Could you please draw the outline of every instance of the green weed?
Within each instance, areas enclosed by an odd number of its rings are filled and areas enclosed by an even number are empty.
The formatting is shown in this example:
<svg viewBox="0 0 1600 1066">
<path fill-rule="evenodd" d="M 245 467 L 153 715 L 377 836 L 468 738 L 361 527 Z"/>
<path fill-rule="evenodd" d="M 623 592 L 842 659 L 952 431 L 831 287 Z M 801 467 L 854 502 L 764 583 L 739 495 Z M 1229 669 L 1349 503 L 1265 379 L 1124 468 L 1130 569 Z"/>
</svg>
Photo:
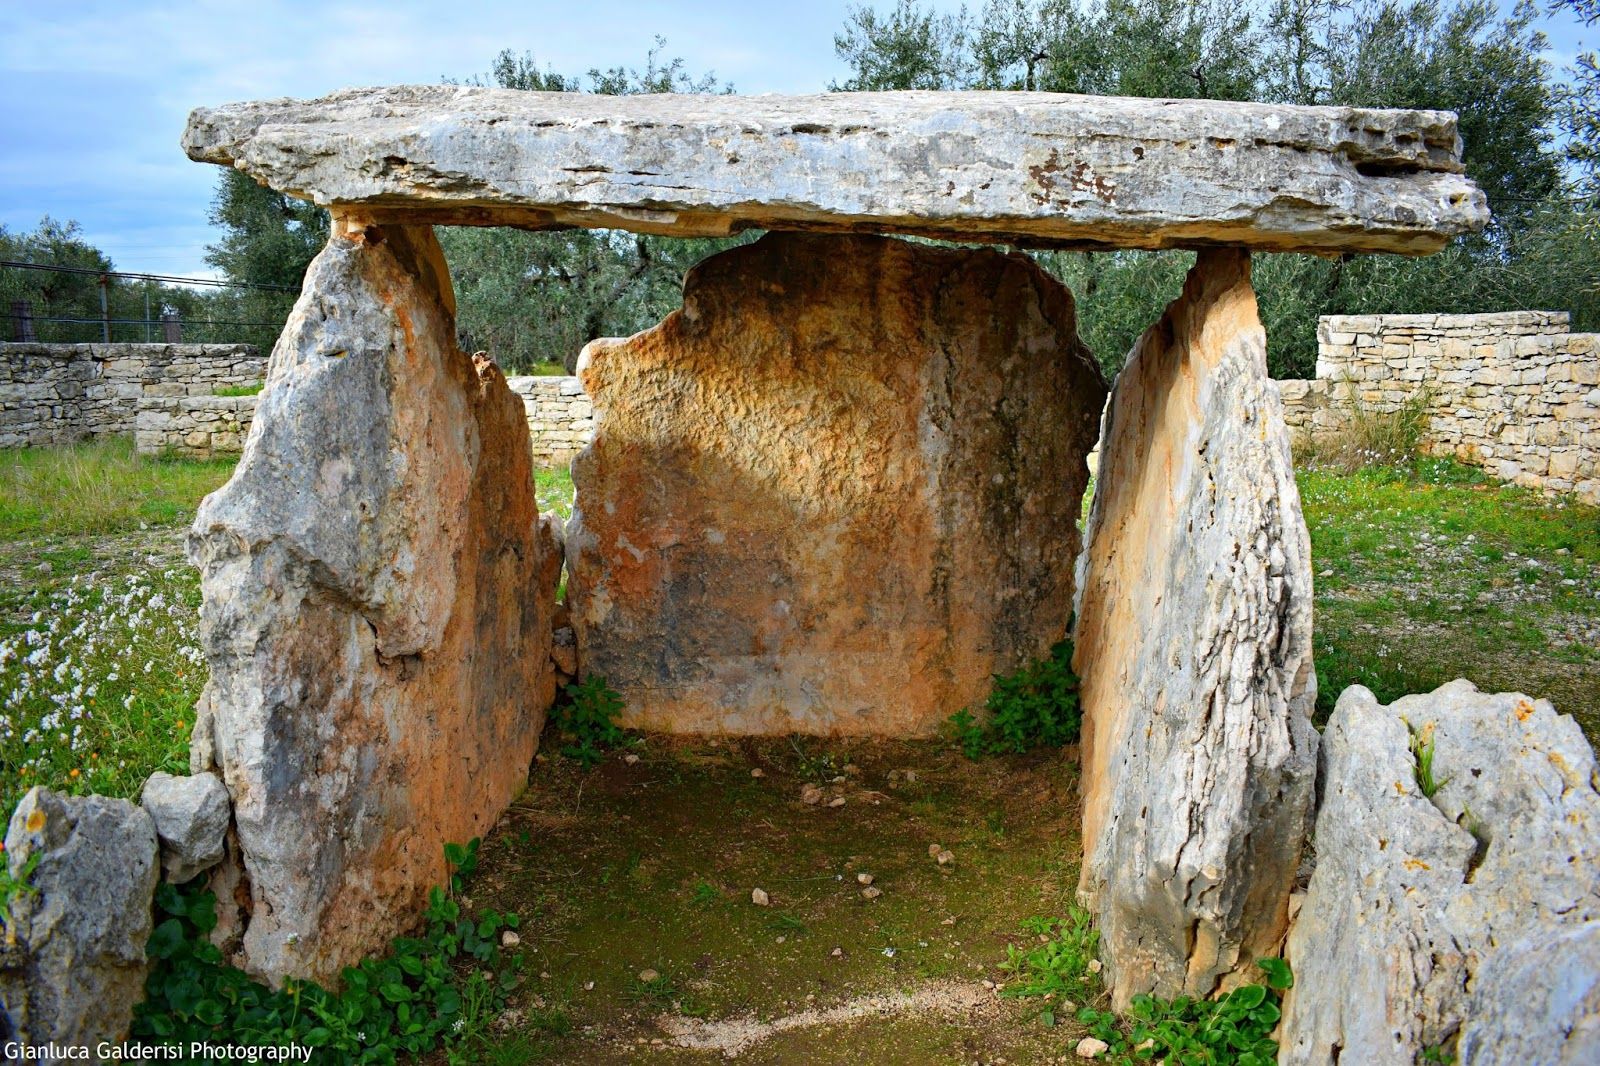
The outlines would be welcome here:
<svg viewBox="0 0 1600 1066">
<path fill-rule="evenodd" d="M 1005 753 L 1020 754 L 1037 747 L 1058 747 L 1077 740 L 1082 721 L 1078 697 L 1078 679 L 1071 669 L 1073 645 L 1065 639 L 1053 646 L 1048 657 L 1035 660 L 1009 676 L 996 676 L 981 721 L 965 708 L 950 717 L 948 730 L 969 758 Z"/>
<path fill-rule="evenodd" d="M 161 884 L 156 899 L 159 920 L 146 949 L 154 964 L 146 983 L 147 1000 L 136 1009 L 132 1034 L 140 1044 L 185 1047 L 192 1041 L 259 1046 L 305 1045 L 316 1049 L 316 1062 L 335 1064 L 395 1063 L 399 1057 L 424 1054 L 442 1045 L 455 1048 L 486 1041 L 488 1024 L 504 1007 L 509 990 L 517 983 L 520 958 L 508 963 L 498 959 L 498 932 L 519 925 L 517 915 L 487 911 L 473 919 L 442 888 L 431 889 L 422 936 L 395 938 L 389 956 L 365 961 L 342 972 L 342 992 L 332 993 L 313 982 L 289 980 L 275 991 L 223 962 L 221 951 L 207 939 L 217 922 L 215 897 L 196 882 L 184 887 Z M 451 846 L 446 855 L 475 859 L 477 840 L 465 846 Z M 459 868 L 452 877 L 452 891 L 460 891 Z M 451 1053 L 450 1061 L 477 1061 L 471 1057 Z"/>
<path fill-rule="evenodd" d="M 1098 988 L 1091 964 L 1098 952 L 1099 936 L 1088 910 L 1071 905 L 1065 918 L 1032 917 L 1023 923 L 1024 928 L 1036 941 L 1024 949 L 1008 944 L 1006 960 L 1000 968 L 1017 976 L 1016 980 L 1006 985 L 1003 995 L 1016 998 L 1051 997 L 1055 1002 L 1040 1015 L 1046 1025 L 1056 1024 L 1054 1006 L 1082 1000 Z"/>
<path fill-rule="evenodd" d="M 33 535 L 100 534 L 137 529 L 144 525 L 173 525 L 191 518 L 200 498 L 226 481 L 236 463 L 233 458 L 203 461 L 138 455 L 125 437 L 66 447 L 13 449 L 0 454 L 0 542 Z"/>
<path fill-rule="evenodd" d="M 1450 778 L 1438 779 L 1434 773 L 1433 764 L 1435 756 L 1434 723 L 1429 722 L 1420 729 L 1413 728 L 1408 721 L 1407 726 L 1410 736 L 1409 748 L 1415 762 L 1414 775 L 1419 789 L 1426 798 L 1431 799 L 1449 782 Z"/>
<path fill-rule="evenodd" d="M 242 397 L 258 395 L 264 390 L 264 382 L 255 382 L 247 384 L 219 386 L 214 390 L 213 395 L 220 397 Z"/>
<path fill-rule="evenodd" d="M 625 705 L 619 694 L 608 685 L 603 677 L 595 674 L 579 682 L 570 683 L 563 688 L 566 698 L 551 709 L 550 720 L 551 729 L 565 741 L 559 751 L 564 755 L 590 768 L 602 759 L 604 751 L 621 743 L 626 736 L 615 720 Z"/>
<path fill-rule="evenodd" d="M 1294 982 L 1288 964 L 1279 959 L 1263 959 L 1258 961 L 1267 983 L 1240 986 L 1217 1000 L 1182 997 L 1164 1001 L 1144 994 L 1134 997 L 1126 1020 L 1110 1012 L 1085 1007 L 1076 1017 L 1092 1034 L 1110 1045 L 1102 1061 L 1120 1065 L 1157 1060 L 1173 1066 L 1273 1066 L 1277 1057 L 1277 1043 L 1270 1037 L 1281 1016 L 1281 996 Z"/>
</svg>

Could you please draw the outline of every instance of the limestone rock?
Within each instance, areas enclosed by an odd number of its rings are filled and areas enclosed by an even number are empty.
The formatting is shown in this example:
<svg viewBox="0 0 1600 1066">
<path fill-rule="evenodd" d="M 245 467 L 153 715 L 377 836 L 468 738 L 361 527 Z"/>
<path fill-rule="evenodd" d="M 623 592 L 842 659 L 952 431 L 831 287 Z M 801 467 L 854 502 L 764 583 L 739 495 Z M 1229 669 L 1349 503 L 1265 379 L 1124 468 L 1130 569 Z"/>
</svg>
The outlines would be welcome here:
<svg viewBox="0 0 1600 1066">
<path fill-rule="evenodd" d="M 202 773 L 180 778 L 157 770 L 146 782 L 141 792 L 140 804 L 152 818 L 161 846 L 162 866 L 166 879 L 174 883 L 183 884 L 222 860 L 230 817 L 230 801 L 225 787 L 214 773 Z"/>
<path fill-rule="evenodd" d="M 195 110 L 182 142 L 191 159 L 236 166 L 270 187 L 326 205 L 357 204 L 411 223 L 607 227 L 682 236 L 720 236 L 749 228 L 896 232 L 966 241 L 1153 248 L 1234 244 L 1266 250 L 1432 252 L 1489 220 L 1484 196 L 1462 173 L 1455 115 L 1450 113 L 1006 92 L 833 93 L 803 96 L 599 95 L 437 85 L 346 90 L 311 102 L 283 99 Z"/>
<path fill-rule="evenodd" d="M 327 980 L 419 919 L 427 889 L 446 878 L 442 846 L 484 833 L 524 784 L 554 686 L 550 662 L 551 618 L 561 558 L 553 529 L 537 517 L 523 407 L 491 362 L 474 362 L 456 347 L 453 299 L 440 250 L 427 228 L 379 227 L 345 216 L 316 260 L 273 356 L 243 457 L 230 482 L 203 502 L 189 538 L 190 557 L 202 571 L 201 638 L 211 670 L 190 755 L 195 773 L 214 768 L 227 784 L 254 907 L 242 944 L 249 969 L 276 980 L 289 975 Z"/>
<path fill-rule="evenodd" d="M 551 655 L 556 670 L 570 679 L 578 673 L 576 635 L 570 625 L 555 629 L 553 636 Z"/>
<path fill-rule="evenodd" d="M 1543 702 L 1517 694 L 1480 694 L 1468 681 L 1453 681 L 1430 694 L 1407 696 L 1384 708 L 1360 685 L 1342 693 L 1323 738 L 1320 804 L 1314 837 L 1317 865 L 1286 949 L 1297 980 L 1285 1003 L 1283 1063 L 1411 1063 L 1427 1048 L 1449 1048 L 1461 1032 L 1462 1063 L 1595 1061 L 1591 1054 L 1563 1060 L 1563 1041 L 1571 1053 L 1600 1046 L 1593 1006 L 1597 1001 L 1595 924 L 1600 918 L 1600 768 L 1578 725 Z M 1443 784 L 1430 799 L 1419 787 L 1412 734 L 1433 739 L 1433 777 Z M 1533 1041 L 1539 1049 L 1528 1058 L 1511 1053 Z"/>
<path fill-rule="evenodd" d="M 572 465 L 577 501 L 568 529 L 568 595 L 583 674 L 602 674 L 627 702 L 622 721 L 637 728 L 697 732 L 927 735 L 960 707 L 982 703 L 994 674 L 1010 671 L 1063 637 L 1070 614 L 1079 507 L 1105 385 L 1077 336 L 1071 295 L 1024 256 L 932 247 L 886 238 L 774 234 L 703 261 L 688 275 L 683 309 L 633 338 L 592 342 L 579 369 L 598 415 L 596 438 Z"/>
<path fill-rule="evenodd" d="M 1544 931 L 1519 943 L 1497 949 L 1485 959 L 1475 976 L 1460 1040 L 1458 1061 L 1475 1066 L 1517 1066 L 1544 1061 L 1556 1066 L 1586 1066 L 1600 1061 L 1600 922 L 1590 921 L 1566 927 L 1552 936 Z"/>
<path fill-rule="evenodd" d="M 1276 391 L 1267 377 L 1263 336 L 1245 252 L 1203 250 L 1179 297 L 1135 346 L 1106 411 L 1099 475 L 1082 558 L 1075 666 L 1081 678 L 1085 860 L 1079 892 L 1099 917 L 1108 984 L 1120 1009 L 1137 993 L 1204 995 L 1257 978 L 1255 959 L 1277 953 L 1312 796 L 1316 737 L 1309 718 L 1315 697 L 1311 639 L 1312 589 L 1309 546 Z"/>
<path fill-rule="evenodd" d="M 135 1005 L 144 1000 L 147 969 L 145 946 L 151 932 L 153 898 L 158 879 L 156 831 L 148 813 L 127 801 L 99 796 L 71 797 L 36 786 L 23 797 L 11 819 L 4 843 L 10 876 L 20 878 L 33 856 L 40 856 L 25 890 L 10 900 L 12 923 L 0 948 L 0 1028 L 7 1038 L 33 1045 L 50 1043 L 94 1046 L 102 1041 L 121 1041 L 126 1035 Z"/>
</svg>

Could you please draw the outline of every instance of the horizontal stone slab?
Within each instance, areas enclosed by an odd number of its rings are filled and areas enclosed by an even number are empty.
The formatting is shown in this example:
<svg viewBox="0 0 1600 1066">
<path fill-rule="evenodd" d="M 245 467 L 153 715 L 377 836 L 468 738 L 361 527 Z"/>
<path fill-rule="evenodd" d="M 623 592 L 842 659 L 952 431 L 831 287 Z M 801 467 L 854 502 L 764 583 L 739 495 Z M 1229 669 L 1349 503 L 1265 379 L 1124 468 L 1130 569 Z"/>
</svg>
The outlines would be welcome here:
<svg viewBox="0 0 1600 1066">
<path fill-rule="evenodd" d="M 610 96 L 449 86 L 351 89 L 312 101 L 282 99 L 193 111 L 182 143 L 192 159 L 237 167 L 275 189 L 331 207 L 357 207 L 375 221 L 524 227 L 610 227 L 664 235 L 719 236 L 750 228 L 897 233 L 1028 246 L 1163 248 L 1235 244 L 1262 251 L 1429 253 L 1488 221 L 1487 201 L 1462 173 L 1455 115 L 1443 112 L 997 92 L 840 93 L 799 96 Z"/>
</svg>

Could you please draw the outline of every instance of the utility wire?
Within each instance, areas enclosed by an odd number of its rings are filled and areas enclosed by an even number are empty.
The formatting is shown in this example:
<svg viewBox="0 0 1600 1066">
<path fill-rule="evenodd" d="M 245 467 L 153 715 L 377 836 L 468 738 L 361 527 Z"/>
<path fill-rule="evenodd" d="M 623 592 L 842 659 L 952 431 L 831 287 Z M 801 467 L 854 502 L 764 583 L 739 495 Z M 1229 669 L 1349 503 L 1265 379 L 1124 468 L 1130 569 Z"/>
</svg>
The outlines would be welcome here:
<svg viewBox="0 0 1600 1066">
<path fill-rule="evenodd" d="M 188 278 L 182 276 L 127 272 L 105 271 L 89 268 L 0 260 L 0 267 L 37 270 L 100 277 L 111 277 L 154 282 L 173 285 L 239 288 L 284 292 L 298 292 L 296 287 L 269 284 Z"/>
</svg>

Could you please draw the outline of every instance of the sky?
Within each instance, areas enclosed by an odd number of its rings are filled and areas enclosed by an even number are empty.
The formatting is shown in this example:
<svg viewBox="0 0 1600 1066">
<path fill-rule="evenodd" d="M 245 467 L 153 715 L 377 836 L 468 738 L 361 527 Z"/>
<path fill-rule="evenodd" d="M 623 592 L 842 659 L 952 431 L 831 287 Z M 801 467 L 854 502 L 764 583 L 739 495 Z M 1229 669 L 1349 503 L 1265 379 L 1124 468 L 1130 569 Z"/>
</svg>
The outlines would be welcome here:
<svg viewBox="0 0 1600 1066">
<path fill-rule="evenodd" d="M 310 97 L 348 86 L 437 82 L 484 72 L 501 48 L 532 51 L 541 63 L 569 76 L 595 67 L 642 66 L 657 34 L 666 38 L 665 56 L 682 56 L 691 75 L 711 71 L 742 93 L 820 91 L 848 73 L 833 51 L 833 35 L 846 24 L 850 0 L 677 0 L 486 0 L 354 2 L 340 0 L 0 0 L 0 225 L 27 232 L 45 215 L 79 221 L 87 240 L 107 253 L 119 269 L 191 276 L 215 276 L 204 260 L 205 245 L 217 236 L 206 219 L 218 172 L 184 157 L 178 142 L 190 108 L 279 96 Z M 1564 64 L 1600 35 L 1563 18 L 1545 20 L 1554 62 Z M 939 8 L 955 9 L 956 0 L 937 0 Z"/>
</svg>

